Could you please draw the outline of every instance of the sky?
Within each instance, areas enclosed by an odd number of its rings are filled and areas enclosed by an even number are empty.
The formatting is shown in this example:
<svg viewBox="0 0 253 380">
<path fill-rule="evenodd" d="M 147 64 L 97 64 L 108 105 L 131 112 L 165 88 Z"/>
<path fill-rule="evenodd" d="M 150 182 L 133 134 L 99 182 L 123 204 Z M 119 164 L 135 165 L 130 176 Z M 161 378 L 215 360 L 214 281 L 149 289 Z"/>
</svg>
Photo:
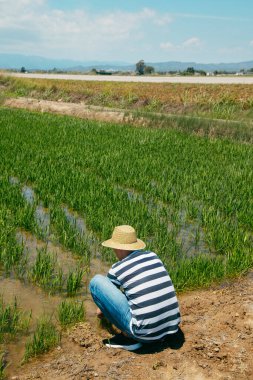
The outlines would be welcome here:
<svg viewBox="0 0 253 380">
<path fill-rule="evenodd" d="M 142 59 L 148 62 L 183 61 L 205 63 L 236 62 L 253 60 L 253 0 L 247 0 L 137 0 L 0 0 L 0 53 L 35 55 L 49 58 L 64 59 L 71 59 L 79 61 L 113 61 L 129 63 L 134 63 Z"/>
</svg>

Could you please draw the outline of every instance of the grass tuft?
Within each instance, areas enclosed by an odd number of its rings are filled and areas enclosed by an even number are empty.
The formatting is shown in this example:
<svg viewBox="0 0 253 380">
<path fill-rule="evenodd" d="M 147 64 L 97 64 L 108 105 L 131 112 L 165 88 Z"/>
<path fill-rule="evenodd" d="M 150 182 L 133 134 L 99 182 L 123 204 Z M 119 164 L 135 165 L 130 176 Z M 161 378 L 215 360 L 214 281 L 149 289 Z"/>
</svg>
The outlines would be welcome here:
<svg viewBox="0 0 253 380">
<path fill-rule="evenodd" d="M 84 320 L 85 318 L 85 313 L 83 305 L 83 301 L 81 304 L 77 302 L 70 301 L 64 301 L 59 305 L 58 310 L 58 318 L 61 325 L 64 326 L 70 325 Z"/>
<path fill-rule="evenodd" d="M 45 317 L 37 322 L 37 326 L 32 339 L 27 342 L 25 348 L 25 352 L 23 362 L 27 362 L 30 358 L 35 357 L 48 351 L 52 348 L 56 346 L 60 343 L 61 337 L 60 333 L 57 330 L 55 326 L 50 319 Z"/>
<path fill-rule="evenodd" d="M 5 304 L 2 296 L 0 299 L 0 343 L 8 339 L 8 338 L 12 338 L 19 333 L 25 333 L 28 329 L 31 317 L 31 312 L 29 317 L 18 308 L 16 297 L 13 304 Z"/>
<path fill-rule="evenodd" d="M 76 295 L 77 290 L 81 288 L 82 284 L 82 278 L 84 274 L 84 270 L 80 268 L 78 268 L 73 271 L 70 271 L 68 275 L 66 287 L 67 287 L 67 295 L 69 296 L 73 296 L 75 293 Z"/>
</svg>

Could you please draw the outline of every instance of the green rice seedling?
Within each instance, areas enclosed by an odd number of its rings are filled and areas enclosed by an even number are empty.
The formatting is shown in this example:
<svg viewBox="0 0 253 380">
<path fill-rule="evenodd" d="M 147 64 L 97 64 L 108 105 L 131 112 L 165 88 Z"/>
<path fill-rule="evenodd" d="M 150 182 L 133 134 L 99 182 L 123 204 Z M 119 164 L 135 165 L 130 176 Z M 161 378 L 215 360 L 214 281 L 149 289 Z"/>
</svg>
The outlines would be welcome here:
<svg viewBox="0 0 253 380">
<path fill-rule="evenodd" d="M 27 362 L 30 358 L 35 357 L 48 351 L 52 348 L 56 346 L 60 343 L 61 337 L 60 333 L 57 330 L 55 326 L 50 319 L 44 317 L 38 321 L 35 331 L 32 338 L 26 343 L 24 356 L 23 358 L 23 362 Z"/>
<path fill-rule="evenodd" d="M 90 256 L 90 251 L 85 236 L 78 231 L 75 225 L 71 224 L 67 217 L 65 211 L 60 207 L 52 207 L 51 205 L 50 214 L 53 225 L 56 230 L 60 243 L 65 247 L 70 250 L 85 258 L 88 264 Z"/>
<path fill-rule="evenodd" d="M 0 299 L 0 342 L 4 341 L 8 337 L 12 338 L 19 333 L 23 333 L 27 331 L 31 317 L 31 312 L 29 316 L 28 316 L 18 308 L 16 297 L 12 305 L 10 304 L 5 304 L 2 296 Z"/>
<path fill-rule="evenodd" d="M 56 260 L 48 251 L 47 253 L 47 248 L 40 248 L 42 249 L 37 249 L 37 255 L 36 260 L 34 264 L 31 269 L 31 276 L 33 281 L 43 286 L 47 287 L 53 277 Z"/>
<path fill-rule="evenodd" d="M 55 271 L 54 275 L 51 281 L 50 287 L 50 291 L 51 293 L 60 292 L 63 290 L 65 280 L 64 277 L 62 268 L 58 268 L 57 271 Z"/>
<path fill-rule="evenodd" d="M 8 177 L 18 177 L 20 183 L 31 183 L 39 199 L 46 205 L 50 205 L 50 219 L 55 237 L 62 244 L 86 259 L 89 264 L 92 242 L 66 216 L 62 208 L 64 204 L 76 215 L 85 216 L 86 229 L 101 241 L 109 237 L 115 225 L 130 224 L 134 226 L 143 240 L 148 242 L 148 248 L 157 252 L 174 278 L 175 287 L 181 290 L 207 285 L 224 277 L 246 272 L 250 264 L 249 253 L 252 249 L 252 239 L 247 237 L 253 229 L 253 208 L 252 197 L 253 127 L 240 122 L 220 122 L 189 117 L 165 117 L 158 130 L 155 118 L 150 118 L 150 127 L 136 128 L 126 125 L 106 124 L 47 114 L 39 114 L 18 110 L 0 109 L 0 172 L 5 180 L 0 179 L 0 211 L 4 207 L 9 216 L 4 229 L 14 231 L 25 218 L 20 211 L 20 217 L 16 219 L 18 209 L 24 210 L 24 199 L 20 198 L 20 187 L 8 184 Z M 227 89 L 223 100 L 216 97 L 216 90 L 209 88 L 200 94 L 186 85 L 180 103 L 188 103 L 193 99 L 198 103 L 209 99 L 205 94 L 210 90 L 212 94 L 208 104 L 210 113 L 213 105 L 222 100 L 224 104 L 232 105 Z M 185 241 L 190 241 L 195 247 L 194 255 L 187 258 L 178 235 L 183 226 L 190 226 L 185 231 Z M 248 103 L 252 89 L 238 89 Z M 136 91 L 128 89 L 123 98 L 127 99 L 130 93 L 136 93 L 140 101 L 147 99 Z M 152 92 L 152 97 L 161 101 L 162 107 L 166 106 L 161 94 Z M 188 234 L 194 231 L 194 225 L 200 226 L 194 237 L 188 240 Z M 74 278 L 70 275 L 68 289 L 72 293 Z M 203 235 L 207 247 L 206 252 L 201 248 Z M 5 232 L 4 249 L 10 248 Z M 114 261 L 113 254 L 108 254 L 106 260 Z M 113 98 L 107 88 L 105 97 Z M 178 87 L 171 89 L 178 94 Z M 155 205 L 161 205 L 162 213 Z M 51 284 L 56 272 L 51 275 Z"/>
<path fill-rule="evenodd" d="M 47 246 L 37 250 L 37 256 L 35 262 L 31 268 L 29 274 L 30 279 L 51 293 L 62 290 L 64 283 L 64 278 L 62 269 L 57 266 L 57 261 L 56 256 L 52 255 L 51 253 L 47 251 Z"/>
<path fill-rule="evenodd" d="M 67 293 L 68 296 L 72 296 L 81 288 L 82 284 L 82 278 L 85 272 L 86 271 L 80 268 L 78 268 L 73 271 L 70 271 L 68 275 L 66 283 Z"/>
<path fill-rule="evenodd" d="M 59 305 L 58 310 L 58 319 L 61 325 L 64 326 L 70 325 L 84 320 L 85 318 L 85 313 L 84 309 L 83 302 L 82 303 L 70 301 L 64 301 Z"/>
<path fill-rule="evenodd" d="M 10 270 L 18 265 L 23 256 L 23 247 L 21 246 L 15 241 L 13 245 L 10 245 L 10 240 L 6 246 L 5 246 L 1 252 L 0 261 L 1 262 L 2 262 L 4 268 L 7 273 L 10 273 Z"/>
<path fill-rule="evenodd" d="M 6 272 L 9 273 L 11 269 L 17 266 L 23 256 L 23 246 L 17 243 L 15 233 L 15 225 L 13 219 L 13 217 L 9 211 L 4 205 L 0 211 L 0 248 L 1 246 L 0 253 L 0 263 L 3 267 Z"/>
</svg>

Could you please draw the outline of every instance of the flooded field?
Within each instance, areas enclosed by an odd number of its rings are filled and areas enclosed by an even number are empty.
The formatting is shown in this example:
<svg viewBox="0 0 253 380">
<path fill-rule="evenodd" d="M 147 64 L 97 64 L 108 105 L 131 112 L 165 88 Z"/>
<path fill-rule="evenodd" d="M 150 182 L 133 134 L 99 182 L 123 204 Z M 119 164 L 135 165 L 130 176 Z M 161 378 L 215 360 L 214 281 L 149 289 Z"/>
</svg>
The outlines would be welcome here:
<svg viewBox="0 0 253 380">
<path fill-rule="evenodd" d="M 20 366 L 24 355 L 26 343 L 35 331 L 37 321 L 48 316 L 59 329 L 58 311 L 60 304 L 65 300 L 70 300 L 75 302 L 84 304 L 86 319 L 95 325 L 96 308 L 91 298 L 88 288 L 89 281 L 94 275 L 98 273 L 106 275 L 110 266 L 103 261 L 99 252 L 99 246 L 98 242 L 87 229 L 84 219 L 75 212 L 71 211 L 66 205 L 61 207 L 69 223 L 83 238 L 88 240 L 92 254 L 90 260 L 88 269 L 86 263 L 74 252 L 65 249 L 51 232 L 50 210 L 44 207 L 42 202 L 38 200 L 31 186 L 20 186 L 20 182 L 18 178 L 14 177 L 10 177 L 9 182 L 11 186 L 19 186 L 21 194 L 27 204 L 34 207 L 34 219 L 40 232 L 37 236 L 27 230 L 18 228 L 15 235 L 17 244 L 22 247 L 23 263 L 22 261 L 23 268 L 18 270 L 18 272 L 12 271 L 7 274 L 0 265 L 0 294 L 5 303 L 10 305 L 17 301 L 18 308 L 27 316 L 30 315 L 30 321 L 28 330 L 22 335 L 4 344 L 2 348 L 5 360 L 9 363 L 5 374 L 10 374 Z M 31 277 L 32 268 L 35 267 L 39 251 L 46 255 L 49 251 L 55 267 L 61 268 L 62 275 L 67 277 L 69 273 L 73 273 L 79 267 L 86 267 L 82 277 L 82 283 L 78 291 L 70 297 L 65 291 L 59 292 L 52 289 L 46 289 L 38 283 L 34 283 Z M 0 351 L 2 341 L 0 339 Z"/>
<path fill-rule="evenodd" d="M 88 288 L 89 280 L 97 273 L 106 274 L 111 263 L 116 261 L 112 251 L 101 248 L 100 242 L 109 237 L 115 225 L 130 224 L 135 227 L 139 235 L 147 244 L 147 249 L 158 253 L 169 272 L 178 292 L 209 285 L 244 272 L 252 266 L 252 229 L 253 211 L 249 201 L 252 190 L 252 145 L 230 141 L 193 136 L 174 130 L 157 130 L 146 128 L 132 128 L 126 125 L 105 124 L 65 117 L 1 109 L 0 114 L 1 139 L 0 144 L 0 286 L 2 299 L 0 310 L 4 322 L 0 328 L 0 366 L 10 374 L 18 367 L 23 359 L 29 360 L 59 344 L 61 332 L 73 323 L 86 320 L 96 329 L 95 312 L 96 308 L 91 299 Z M 41 342 L 42 349 L 38 352 L 37 341 Z M 46 338 L 53 343 L 50 347 Z"/>
</svg>

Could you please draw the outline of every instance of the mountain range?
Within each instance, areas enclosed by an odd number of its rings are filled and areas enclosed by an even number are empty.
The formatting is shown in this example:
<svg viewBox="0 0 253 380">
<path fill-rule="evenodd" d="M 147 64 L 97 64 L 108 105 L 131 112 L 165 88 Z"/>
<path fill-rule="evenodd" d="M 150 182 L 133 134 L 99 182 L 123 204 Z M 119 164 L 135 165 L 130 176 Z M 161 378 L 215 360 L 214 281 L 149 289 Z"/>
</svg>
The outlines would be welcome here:
<svg viewBox="0 0 253 380">
<path fill-rule="evenodd" d="M 135 63 L 131 63 L 116 61 L 79 61 L 64 59 L 54 59 L 37 56 L 30 56 L 19 54 L 0 54 L 0 69 L 9 69 L 20 70 L 23 66 L 27 71 L 44 70 L 51 70 L 55 69 L 65 71 L 70 71 L 87 72 L 94 68 L 98 70 L 119 71 L 135 71 Z M 146 64 L 154 67 L 156 71 L 164 72 L 173 71 L 183 71 L 192 66 L 196 70 L 202 70 L 211 72 L 216 70 L 221 71 L 236 72 L 242 70 L 248 70 L 253 68 L 253 60 L 251 61 L 232 63 L 204 63 L 172 61 L 162 62 L 146 62 Z"/>
</svg>

